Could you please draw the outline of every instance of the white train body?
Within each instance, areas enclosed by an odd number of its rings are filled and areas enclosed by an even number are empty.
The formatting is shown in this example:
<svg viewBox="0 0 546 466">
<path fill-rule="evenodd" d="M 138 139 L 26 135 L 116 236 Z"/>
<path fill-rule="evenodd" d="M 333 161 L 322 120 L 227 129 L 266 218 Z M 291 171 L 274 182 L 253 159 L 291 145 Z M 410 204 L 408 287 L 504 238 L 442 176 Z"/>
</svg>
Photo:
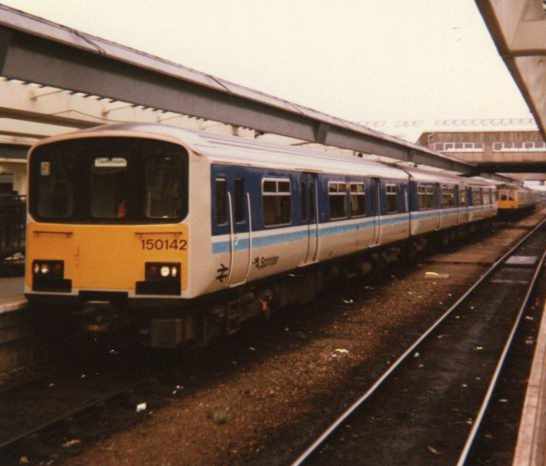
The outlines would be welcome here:
<svg viewBox="0 0 546 466">
<path fill-rule="evenodd" d="M 138 287 L 135 283 L 146 281 L 144 264 L 134 262 L 135 271 L 124 285 L 101 286 L 100 290 L 69 275 L 72 268 L 68 251 L 46 259 L 65 261 L 65 280 L 73 280 L 70 290 L 38 289 L 32 283 L 32 261 L 40 259 L 37 248 L 30 248 L 26 286 L 27 296 L 84 298 L 82 292 L 93 293 L 94 298 L 102 292 L 125 293 L 127 300 L 150 299 L 185 300 L 239 287 L 273 276 L 299 270 L 345 256 L 368 252 L 435 232 L 453 229 L 495 217 L 497 209 L 495 184 L 486 180 L 460 177 L 446 172 L 400 168 L 353 158 L 304 150 L 233 137 L 226 137 L 158 125 L 127 124 L 102 127 L 51 138 L 39 144 L 38 148 L 64 141 L 110 141 L 114 139 L 159 141 L 180 147 L 187 155 L 187 193 L 187 211 L 183 217 L 172 222 L 162 220 L 155 230 L 147 223 L 148 230 L 135 222 L 109 220 L 95 236 L 123 231 L 136 235 L 173 234 L 183 226 L 187 246 L 183 261 L 176 252 L 137 251 L 125 261 L 182 263 L 180 292 L 158 292 L 161 288 Z M 40 224 L 41 231 L 54 229 L 55 222 L 36 218 L 33 197 L 37 189 L 30 186 L 30 224 Z M 82 223 L 63 221 L 59 228 L 75 241 Z M 52 168 L 40 163 L 41 176 Z M 29 239 L 39 241 L 39 236 L 35 234 Z M 76 267 L 86 267 L 80 260 Z M 147 240 L 140 239 L 144 249 Z"/>
</svg>

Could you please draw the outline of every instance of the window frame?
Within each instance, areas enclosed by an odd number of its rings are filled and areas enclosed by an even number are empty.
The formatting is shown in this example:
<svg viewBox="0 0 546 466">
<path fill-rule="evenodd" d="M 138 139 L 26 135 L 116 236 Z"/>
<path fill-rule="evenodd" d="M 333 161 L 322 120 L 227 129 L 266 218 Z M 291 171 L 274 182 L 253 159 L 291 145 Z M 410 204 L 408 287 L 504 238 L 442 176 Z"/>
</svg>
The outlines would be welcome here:
<svg viewBox="0 0 546 466">
<path fill-rule="evenodd" d="M 215 188 L 214 199 L 215 204 L 214 207 L 214 221 L 216 227 L 224 227 L 229 225 L 229 217 L 228 194 L 228 178 L 224 175 L 214 176 L 214 190 Z M 224 183 L 224 205 L 225 221 L 221 223 L 218 223 L 218 182 L 221 181 Z"/>
<path fill-rule="evenodd" d="M 471 192 L 472 206 L 484 206 L 482 189 L 481 187 L 471 187 Z M 479 195 L 479 203 L 475 203 L 474 200 L 474 193 L 478 193 Z"/>
<path fill-rule="evenodd" d="M 468 205 L 468 197 L 467 190 L 466 186 L 462 185 L 458 185 L 458 193 L 459 191 L 458 198 L 458 207 L 467 207 Z"/>
<path fill-rule="evenodd" d="M 440 184 L 440 205 L 441 209 L 449 209 L 457 207 L 457 203 L 455 189 L 456 185 L 450 184 Z M 444 201 L 444 197 L 446 194 L 450 194 L 451 200 L 451 205 L 445 205 Z"/>
<path fill-rule="evenodd" d="M 100 225 L 123 225 L 178 224 L 182 222 L 188 217 L 190 208 L 189 203 L 189 153 L 184 147 L 176 143 L 148 138 L 100 136 L 96 138 L 70 139 L 58 141 L 38 146 L 31 151 L 28 157 L 28 208 L 30 217 L 34 220 L 45 223 Z M 124 158 L 128 159 L 129 185 L 137 187 L 129 190 L 127 214 L 124 218 L 105 218 L 91 217 L 91 191 L 90 180 L 92 159 L 104 157 L 104 153 L 108 153 L 108 158 Z M 144 208 L 145 195 L 143 167 L 147 157 L 170 155 L 181 158 L 181 172 L 177 174 L 180 181 L 180 193 L 181 199 L 180 216 L 170 218 L 156 217 L 150 218 L 145 215 Z M 72 194 L 73 204 L 69 215 L 48 215 L 38 206 L 45 196 L 44 189 L 40 184 L 40 170 L 41 162 L 52 162 L 52 155 L 55 160 L 64 160 L 65 155 L 77 161 L 69 177 L 83 181 L 78 185 L 78 190 Z M 65 160 L 63 165 L 69 162 Z"/>
<path fill-rule="evenodd" d="M 419 205 L 419 211 L 429 210 L 433 210 L 437 208 L 434 204 L 435 198 L 435 183 L 428 183 L 417 183 L 417 188 L 416 192 Z M 432 201 L 431 206 L 423 207 L 421 203 L 420 195 L 425 195 L 430 196 Z M 424 192 L 420 192 L 420 188 L 424 188 Z"/>
<path fill-rule="evenodd" d="M 402 212 L 399 205 L 399 196 L 401 192 L 400 184 L 392 182 L 384 182 L 385 203 L 384 208 L 382 214 L 385 215 L 394 215 Z M 387 210 L 388 204 L 387 199 L 388 201 L 389 197 L 394 195 L 396 204 L 396 210 Z M 390 192 L 388 188 L 395 188 L 394 193 Z"/>
<path fill-rule="evenodd" d="M 292 181 L 289 177 L 265 176 L 261 180 L 261 199 L 262 215 L 263 227 L 267 229 L 270 228 L 276 228 L 293 224 L 293 217 L 292 198 L 293 194 L 292 187 Z M 289 213 L 289 221 L 285 223 L 266 224 L 265 213 L 264 197 L 289 197 L 290 212 Z M 264 188 L 266 182 L 274 182 L 276 191 L 265 191 Z M 288 183 L 289 191 L 279 191 L 279 183 L 289 182 Z"/>
<path fill-rule="evenodd" d="M 366 183 L 363 181 L 351 181 L 347 183 L 348 187 L 349 201 L 349 214 L 351 218 L 360 218 L 366 216 Z M 359 213 L 353 214 L 353 197 L 363 197 L 363 212 Z M 353 192 L 352 189 L 353 186 L 362 186 L 362 191 L 357 191 Z"/>
<path fill-rule="evenodd" d="M 350 218 L 348 204 L 348 191 L 347 187 L 349 183 L 345 180 L 328 180 L 327 185 L 328 204 L 329 212 L 329 220 L 334 221 L 342 220 Z M 334 197 L 339 197 L 343 196 L 344 198 L 343 207 L 344 205 L 344 215 L 339 217 L 332 217 L 331 199 L 332 195 Z M 335 191 L 331 191 L 331 186 L 337 185 L 337 189 Z M 341 184 L 345 187 L 340 192 L 339 188 Z"/>
</svg>

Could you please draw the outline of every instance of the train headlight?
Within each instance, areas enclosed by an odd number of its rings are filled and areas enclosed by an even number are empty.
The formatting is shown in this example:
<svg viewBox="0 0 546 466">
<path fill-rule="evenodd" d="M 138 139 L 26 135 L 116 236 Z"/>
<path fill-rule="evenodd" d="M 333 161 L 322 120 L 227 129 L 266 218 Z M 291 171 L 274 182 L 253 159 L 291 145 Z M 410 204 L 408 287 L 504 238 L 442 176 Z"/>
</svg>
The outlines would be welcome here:
<svg viewBox="0 0 546 466">
<path fill-rule="evenodd" d="M 72 291 L 72 280 L 64 278 L 64 261 L 60 260 L 34 260 L 31 269 L 33 273 L 32 282 L 32 288 L 34 291 L 45 292 L 66 293 Z"/>
<path fill-rule="evenodd" d="M 34 275 L 42 277 L 49 279 L 62 279 L 64 275 L 64 262 L 56 260 L 35 260 L 32 265 L 32 270 Z"/>
<path fill-rule="evenodd" d="M 145 263 L 145 279 L 148 281 L 155 281 L 174 280 L 179 278 L 180 272 L 180 264 L 176 263 Z"/>
</svg>

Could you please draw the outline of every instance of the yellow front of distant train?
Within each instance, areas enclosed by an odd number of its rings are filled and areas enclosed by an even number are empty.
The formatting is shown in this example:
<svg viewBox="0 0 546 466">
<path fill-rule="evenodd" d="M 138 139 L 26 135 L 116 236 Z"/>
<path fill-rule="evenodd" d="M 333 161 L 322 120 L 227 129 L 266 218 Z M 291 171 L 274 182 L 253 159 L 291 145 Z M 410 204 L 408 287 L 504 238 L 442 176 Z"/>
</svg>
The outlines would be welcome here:
<svg viewBox="0 0 546 466">
<path fill-rule="evenodd" d="M 498 190 L 498 208 L 500 214 L 506 214 L 522 212 L 530 210 L 534 208 L 537 201 L 535 193 L 530 189 L 515 185 L 502 185 Z"/>
</svg>

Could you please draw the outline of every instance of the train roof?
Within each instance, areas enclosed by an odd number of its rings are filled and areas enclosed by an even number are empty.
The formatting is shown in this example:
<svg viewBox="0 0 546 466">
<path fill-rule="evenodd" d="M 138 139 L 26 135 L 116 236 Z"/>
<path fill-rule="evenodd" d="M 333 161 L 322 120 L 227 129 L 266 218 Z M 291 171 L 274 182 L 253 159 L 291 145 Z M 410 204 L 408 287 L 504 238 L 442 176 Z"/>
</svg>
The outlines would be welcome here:
<svg viewBox="0 0 546 466">
<path fill-rule="evenodd" d="M 195 153 L 204 156 L 212 162 L 223 163 L 234 163 L 251 166 L 272 168 L 282 170 L 295 170 L 321 173 L 344 174 L 348 173 L 365 176 L 374 176 L 393 179 L 407 179 L 407 175 L 404 170 L 384 164 L 344 155 L 334 154 L 237 137 L 220 135 L 159 124 L 122 123 L 122 124 L 105 125 L 56 136 L 40 141 L 37 145 L 68 139 L 90 136 L 123 136 L 128 137 L 132 133 L 138 133 L 141 137 L 146 134 L 153 138 L 159 138 L 163 137 L 171 140 L 175 139 Z"/>
<path fill-rule="evenodd" d="M 281 170 L 299 170 L 313 172 L 365 175 L 397 179 L 404 179 L 408 177 L 401 169 L 375 162 L 363 160 L 359 158 L 336 154 L 329 154 L 318 151 L 231 136 L 221 135 L 162 125 L 110 125 L 96 128 L 101 131 L 133 131 L 167 135 L 178 139 L 196 153 L 206 157 L 212 162 L 223 163 L 235 163 L 249 166 L 275 168 Z"/>
<path fill-rule="evenodd" d="M 466 178 L 449 171 L 418 168 L 400 167 L 334 153 L 330 153 L 232 136 L 201 132 L 162 124 L 120 123 L 121 124 L 104 125 L 49 138 L 37 144 L 76 137 L 84 137 L 88 135 L 111 135 L 128 136 L 132 133 L 147 134 L 154 138 L 163 137 L 176 140 L 187 147 L 193 152 L 206 157 L 212 162 L 223 163 L 235 163 L 250 166 L 273 168 L 281 170 L 293 170 L 337 174 L 351 174 L 365 176 L 374 176 L 392 179 L 407 179 L 409 173 L 416 181 L 452 184 L 483 185 L 492 185 L 491 181 L 481 178 Z"/>
<path fill-rule="evenodd" d="M 464 178 L 455 173 L 445 171 L 435 170 L 431 170 L 420 168 L 406 168 L 406 172 L 410 174 L 413 180 L 424 183 L 431 183 L 454 184 L 460 184 L 464 182 Z"/>
</svg>

